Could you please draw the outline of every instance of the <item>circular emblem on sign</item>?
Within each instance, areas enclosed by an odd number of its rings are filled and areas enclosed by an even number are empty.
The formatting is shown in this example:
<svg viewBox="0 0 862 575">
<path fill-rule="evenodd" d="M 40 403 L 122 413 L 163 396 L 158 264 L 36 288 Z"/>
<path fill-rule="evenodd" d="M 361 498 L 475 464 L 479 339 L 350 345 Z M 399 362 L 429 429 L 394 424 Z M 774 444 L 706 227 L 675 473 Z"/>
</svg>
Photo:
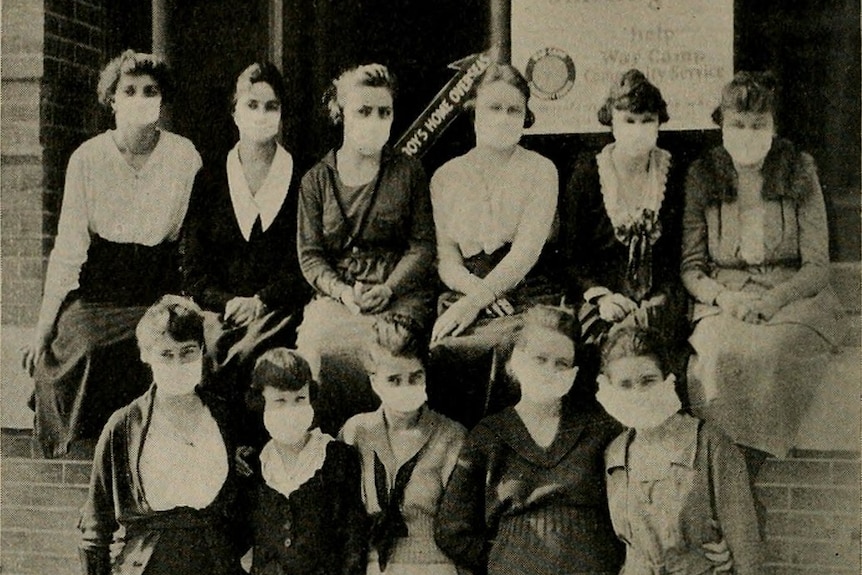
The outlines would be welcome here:
<svg viewBox="0 0 862 575">
<path fill-rule="evenodd" d="M 526 78 L 534 94 L 543 99 L 550 100 L 556 100 L 562 97 L 572 89 L 576 76 L 576 69 L 573 61 L 569 54 L 558 48 L 547 47 L 535 53 L 529 60 L 526 67 Z"/>
</svg>

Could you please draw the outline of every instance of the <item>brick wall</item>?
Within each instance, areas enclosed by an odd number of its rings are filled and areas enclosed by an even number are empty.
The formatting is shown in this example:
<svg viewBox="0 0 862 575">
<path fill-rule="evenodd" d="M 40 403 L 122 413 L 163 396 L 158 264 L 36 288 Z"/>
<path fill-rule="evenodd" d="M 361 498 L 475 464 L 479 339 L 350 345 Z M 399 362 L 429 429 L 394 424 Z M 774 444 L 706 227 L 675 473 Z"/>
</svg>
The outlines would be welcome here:
<svg viewBox="0 0 862 575">
<path fill-rule="evenodd" d="M 800 452 L 785 460 L 768 460 L 758 478 L 758 495 L 767 508 L 767 575 L 857 575 L 860 571 L 860 532 L 859 507 L 860 462 L 858 453 L 840 452 Z M 77 552 L 78 534 L 76 527 L 78 512 L 85 499 L 93 444 L 75 443 L 69 460 L 36 460 L 29 434 L 4 430 L 2 434 L 2 476 L 1 480 L 3 512 L 0 535 L 3 563 L 1 571 L 10 575 L 74 575 L 78 573 Z"/>
</svg>

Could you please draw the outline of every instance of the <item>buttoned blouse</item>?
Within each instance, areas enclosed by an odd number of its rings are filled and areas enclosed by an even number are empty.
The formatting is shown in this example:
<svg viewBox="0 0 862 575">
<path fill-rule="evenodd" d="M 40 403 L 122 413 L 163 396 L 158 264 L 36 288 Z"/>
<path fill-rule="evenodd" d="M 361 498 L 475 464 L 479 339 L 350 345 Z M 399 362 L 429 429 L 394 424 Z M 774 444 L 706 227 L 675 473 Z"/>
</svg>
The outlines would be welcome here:
<svg viewBox="0 0 862 575">
<path fill-rule="evenodd" d="M 49 314 L 53 316 L 67 294 L 77 288 L 80 270 L 86 260 L 92 233 L 112 242 L 154 246 L 164 242 L 177 240 L 185 217 L 195 175 L 201 166 L 201 160 L 193 144 L 187 139 L 161 129 L 158 142 L 144 166 L 139 171 L 129 165 L 119 150 L 109 130 L 85 142 L 72 154 L 67 168 L 63 199 L 56 240 L 50 257 L 46 276 L 42 320 Z"/>
</svg>

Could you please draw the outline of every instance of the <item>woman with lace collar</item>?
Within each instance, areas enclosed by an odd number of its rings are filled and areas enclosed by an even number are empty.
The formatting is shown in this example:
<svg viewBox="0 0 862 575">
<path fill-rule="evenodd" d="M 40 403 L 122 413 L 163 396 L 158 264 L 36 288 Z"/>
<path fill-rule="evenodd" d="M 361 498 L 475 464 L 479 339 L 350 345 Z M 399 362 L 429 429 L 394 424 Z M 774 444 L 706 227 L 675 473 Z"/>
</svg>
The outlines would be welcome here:
<svg viewBox="0 0 862 575">
<path fill-rule="evenodd" d="M 611 128 L 615 140 L 596 154 L 586 154 L 578 160 L 561 201 L 561 218 L 569 293 L 572 301 L 582 301 L 580 314 L 586 343 L 598 343 L 613 325 L 623 323 L 650 325 L 681 341 L 679 324 L 684 325 L 684 301 L 678 279 L 681 189 L 670 153 L 656 146 L 659 127 L 669 120 L 666 103 L 659 90 L 637 69 L 626 71 L 612 88 L 598 115 L 599 122 Z"/>
</svg>

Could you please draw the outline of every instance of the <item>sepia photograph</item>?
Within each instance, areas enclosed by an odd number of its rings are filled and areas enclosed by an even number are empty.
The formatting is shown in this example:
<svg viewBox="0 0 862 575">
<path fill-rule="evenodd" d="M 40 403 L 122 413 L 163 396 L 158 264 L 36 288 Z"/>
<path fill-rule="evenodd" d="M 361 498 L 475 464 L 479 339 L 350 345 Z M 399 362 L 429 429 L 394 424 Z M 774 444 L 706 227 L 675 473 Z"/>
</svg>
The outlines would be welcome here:
<svg viewBox="0 0 862 575">
<path fill-rule="evenodd" d="M 4 0 L 0 13 L 0 575 L 858 575 L 862 565 L 862 5 L 850 0 Z"/>
</svg>

